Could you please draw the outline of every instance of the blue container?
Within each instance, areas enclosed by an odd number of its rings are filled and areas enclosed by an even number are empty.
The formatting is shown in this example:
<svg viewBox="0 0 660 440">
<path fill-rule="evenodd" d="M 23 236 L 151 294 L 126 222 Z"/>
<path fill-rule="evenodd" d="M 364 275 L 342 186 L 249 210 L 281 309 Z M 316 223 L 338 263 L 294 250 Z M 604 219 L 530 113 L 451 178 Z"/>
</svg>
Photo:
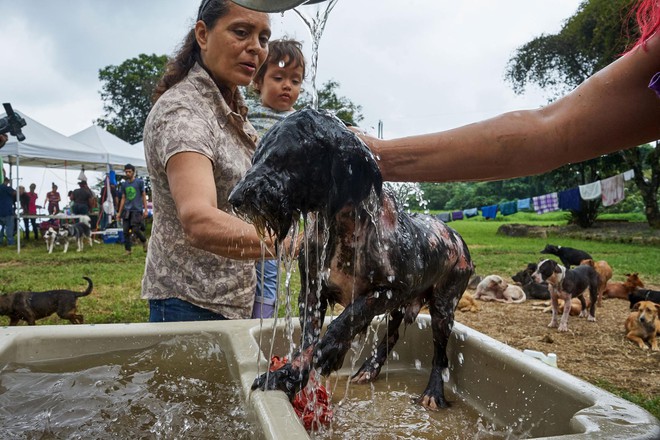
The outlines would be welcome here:
<svg viewBox="0 0 660 440">
<path fill-rule="evenodd" d="M 124 243 L 123 229 L 117 228 L 110 228 L 103 231 L 103 242 L 107 244 L 120 244 Z"/>
</svg>

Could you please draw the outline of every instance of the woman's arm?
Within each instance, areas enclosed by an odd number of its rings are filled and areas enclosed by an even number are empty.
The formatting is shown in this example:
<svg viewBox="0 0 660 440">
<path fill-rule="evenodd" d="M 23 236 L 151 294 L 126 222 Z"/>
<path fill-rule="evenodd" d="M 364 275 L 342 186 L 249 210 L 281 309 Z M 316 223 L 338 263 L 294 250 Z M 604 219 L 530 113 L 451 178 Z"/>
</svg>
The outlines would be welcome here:
<svg viewBox="0 0 660 440">
<path fill-rule="evenodd" d="M 623 149 L 634 147 L 660 138 L 660 99 L 647 87 L 653 75 L 660 70 L 660 35 L 656 34 L 648 42 L 646 50 L 639 47 L 611 64 L 588 79 L 568 95 L 541 109 L 506 113 L 497 117 L 443 132 L 383 141 L 371 138 L 363 138 L 380 160 L 379 165 L 386 181 L 450 181 L 497 180 L 543 173 L 568 163 L 575 163 Z"/>
<path fill-rule="evenodd" d="M 253 225 L 247 223 L 236 217 L 217 208 L 217 196 L 211 160 L 200 154 L 191 152 L 184 152 L 172 156 L 167 163 L 167 173 L 170 189 L 177 208 L 177 214 L 183 226 L 187 238 L 192 246 L 229 258 L 238 259 L 256 259 L 261 258 L 261 242 Z"/>
</svg>

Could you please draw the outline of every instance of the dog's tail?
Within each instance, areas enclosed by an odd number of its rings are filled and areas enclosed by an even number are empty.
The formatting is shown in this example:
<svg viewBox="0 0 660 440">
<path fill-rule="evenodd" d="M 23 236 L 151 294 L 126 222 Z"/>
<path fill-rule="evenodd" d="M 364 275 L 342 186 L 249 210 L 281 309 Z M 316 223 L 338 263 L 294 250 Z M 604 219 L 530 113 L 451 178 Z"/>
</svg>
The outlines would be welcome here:
<svg viewBox="0 0 660 440">
<path fill-rule="evenodd" d="M 93 283 L 91 279 L 87 277 L 82 277 L 88 282 L 88 286 L 87 288 L 84 292 L 80 292 L 76 293 L 76 297 L 80 297 L 89 295 L 92 292 L 93 288 Z"/>
</svg>

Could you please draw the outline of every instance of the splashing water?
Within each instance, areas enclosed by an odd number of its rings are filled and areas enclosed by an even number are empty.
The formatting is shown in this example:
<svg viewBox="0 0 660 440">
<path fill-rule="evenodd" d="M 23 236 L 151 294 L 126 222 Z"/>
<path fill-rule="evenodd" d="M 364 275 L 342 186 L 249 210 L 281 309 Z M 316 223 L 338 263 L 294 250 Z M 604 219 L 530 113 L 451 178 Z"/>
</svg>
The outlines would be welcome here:
<svg viewBox="0 0 660 440">
<path fill-rule="evenodd" d="M 338 0 L 329 0 L 319 4 L 299 6 L 293 10 L 298 15 L 309 30 L 312 42 L 312 51 L 310 71 L 311 72 L 312 108 L 318 111 L 318 96 L 316 83 L 316 79 L 318 63 L 318 54 L 320 41 L 326 25 L 329 14 L 335 6 Z"/>
<path fill-rule="evenodd" d="M 419 183 L 401 182 L 383 182 L 383 186 L 393 194 L 397 203 L 401 206 L 410 214 L 410 203 L 413 199 L 416 201 L 418 206 L 422 209 L 425 214 L 429 214 L 427 207 L 429 202 L 425 198 L 424 192 Z"/>
</svg>

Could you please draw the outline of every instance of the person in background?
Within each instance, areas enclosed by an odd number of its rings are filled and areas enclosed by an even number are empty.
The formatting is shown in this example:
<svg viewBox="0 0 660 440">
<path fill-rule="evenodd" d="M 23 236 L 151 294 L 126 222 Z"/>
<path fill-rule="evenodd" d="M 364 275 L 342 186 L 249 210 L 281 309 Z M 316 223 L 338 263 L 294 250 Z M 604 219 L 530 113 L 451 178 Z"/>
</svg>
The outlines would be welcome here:
<svg viewBox="0 0 660 440">
<path fill-rule="evenodd" d="M 126 164 L 124 168 L 126 179 L 122 185 L 122 196 L 117 213 L 117 220 L 122 219 L 125 250 L 127 255 L 131 255 L 132 251 L 132 238 L 131 233 L 135 235 L 140 241 L 145 252 L 147 252 L 148 243 L 146 238 L 143 233 L 143 229 L 144 219 L 148 217 L 146 195 L 144 183 L 142 179 L 136 177 L 136 172 L 135 167 L 131 164 Z"/>
<path fill-rule="evenodd" d="M 283 119 L 294 111 L 293 107 L 299 96 L 305 75 L 305 60 L 302 51 L 302 44 L 296 40 L 282 39 L 269 42 L 268 57 L 257 73 L 252 83 L 252 89 L 260 96 L 260 104 L 248 109 L 248 118 L 261 138 L 276 122 Z M 272 318 L 275 312 L 277 289 L 277 259 L 264 259 L 256 262 L 256 295 L 251 318 Z"/>
<path fill-rule="evenodd" d="M 154 104 L 145 124 L 144 137 L 145 154 L 151 179 L 154 211 L 152 232 L 142 285 L 142 298 L 149 300 L 151 321 L 170 321 L 244 319 L 251 316 L 256 289 L 255 260 L 261 257 L 262 243 L 253 226 L 233 215 L 228 200 L 229 193 L 249 167 L 258 136 L 247 118 L 247 109 L 238 86 L 248 86 L 266 58 L 271 32 L 269 14 L 246 9 L 228 0 L 203 0 L 199 8 L 195 25 L 187 34 L 179 50 L 167 65 L 165 74 L 156 88 Z M 265 243 L 270 253 L 275 253 L 273 240 L 267 238 Z"/>
<path fill-rule="evenodd" d="M 44 202 L 47 206 L 49 216 L 50 215 L 54 215 L 60 213 L 59 202 L 62 200 L 58 191 L 58 187 L 53 181 L 51 191 L 47 193 L 46 198 Z"/>
<path fill-rule="evenodd" d="M 386 140 L 359 135 L 379 159 L 379 166 L 386 181 L 453 181 L 498 180 L 544 173 L 566 164 L 579 162 L 660 139 L 660 3 L 656 0 L 640 0 L 634 5 L 641 36 L 627 53 L 589 78 L 569 94 L 542 108 L 511 112 L 486 120 L 443 132 Z"/>
<path fill-rule="evenodd" d="M 29 241 L 29 226 L 31 225 L 34 235 L 36 241 L 39 238 L 37 225 L 36 221 L 36 217 L 28 218 L 26 217 L 27 215 L 36 216 L 37 210 L 36 202 L 38 198 L 37 194 L 33 191 L 36 189 L 36 184 L 32 183 L 30 186 L 30 192 L 26 192 L 24 186 L 19 186 L 19 200 L 21 205 L 24 227 L 24 239 Z"/>
<path fill-rule="evenodd" d="M 94 194 L 88 186 L 86 181 L 82 180 L 78 183 L 80 187 L 73 191 L 72 197 L 73 201 L 72 210 L 72 214 L 77 215 L 89 215 L 91 206 L 93 202 Z"/>
<path fill-rule="evenodd" d="M 0 148 L 2 148 L 8 140 L 8 136 L 5 134 L 0 134 Z"/>
<path fill-rule="evenodd" d="M 0 187 L 0 245 L 2 245 L 4 237 L 6 237 L 8 246 L 14 245 L 15 225 L 14 217 L 15 215 L 15 208 L 16 191 L 12 188 L 10 179 L 4 178 L 3 183 Z"/>
</svg>

